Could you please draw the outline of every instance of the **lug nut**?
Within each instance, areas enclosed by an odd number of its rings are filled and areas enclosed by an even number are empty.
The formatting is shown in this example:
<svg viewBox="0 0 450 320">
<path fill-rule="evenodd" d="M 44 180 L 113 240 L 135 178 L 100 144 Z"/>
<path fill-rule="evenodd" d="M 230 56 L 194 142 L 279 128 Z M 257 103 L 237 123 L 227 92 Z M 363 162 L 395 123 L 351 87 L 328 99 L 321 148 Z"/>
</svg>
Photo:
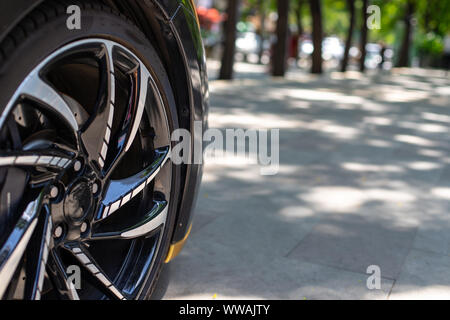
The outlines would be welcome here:
<svg viewBox="0 0 450 320">
<path fill-rule="evenodd" d="M 97 183 L 94 183 L 92 187 L 92 192 L 93 194 L 97 194 L 97 193 L 99 189 L 99 187 Z"/>
<path fill-rule="evenodd" d="M 82 233 L 86 232 L 88 228 L 88 224 L 85 222 L 83 222 L 80 228 L 81 233 Z"/>
<path fill-rule="evenodd" d="M 73 167 L 76 172 L 80 171 L 82 167 L 82 165 L 81 161 L 77 160 L 74 165 Z"/>
<path fill-rule="evenodd" d="M 54 237 L 56 238 L 60 238 L 62 236 L 63 232 L 63 227 L 61 226 L 57 226 L 54 231 Z"/>
<path fill-rule="evenodd" d="M 51 198 L 53 198 L 54 199 L 58 197 L 59 192 L 59 188 L 56 186 L 52 186 L 51 191 L 50 189 L 50 194 Z"/>
</svg>

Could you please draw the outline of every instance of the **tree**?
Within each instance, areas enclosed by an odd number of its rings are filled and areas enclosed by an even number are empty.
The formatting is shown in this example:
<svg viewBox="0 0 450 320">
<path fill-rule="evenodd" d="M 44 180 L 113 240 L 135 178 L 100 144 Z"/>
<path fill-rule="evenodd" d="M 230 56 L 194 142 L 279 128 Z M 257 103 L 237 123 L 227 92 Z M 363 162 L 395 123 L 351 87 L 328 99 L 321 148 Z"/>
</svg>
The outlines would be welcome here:
<svg viewBox="0 0 450 320">
<path fill-rule="evenodd" d="M 411 43 L 412 31 L 412 21 L 415 10 L 415 4 L 413 0 L 408 0 L 406 6 L 405 16 L 404 17 L 405 29 L 401 46 L 398 60 L 397 67 L 405 67 L 409 66 L 409 55 Z"/>
<path fill-rule="evenodd" d="M 258 31 L 258 34 L 260 39 L 258 51 L 258 61 L 261 65 L 264 51 L 264 35 L 265 29 L 266 11 L 264 3 L 266 1 L 262 0 L 258 0 L 258 10 L 260 17 L 260 27 Z"/>
<path fill-rule="evenodd" d="M 367 25 L 368 15 L 367 11 L 368 5 L 368 0 L 363 0 L 362 11 L 362 15 L 363 19 L 361 25 L 360 49 L 360 53 L 359 70 L 362 72 L 366 71 L 365 70 L 366 48 L 366 47 L 368 35 L 368 30 Z"/>
<path fill-rule="evenodd" d="M 311 72 L 318 74 L 322 73 L 322 51 L 323 29 L 322 22 L 321 1 L 319 0 L 309 0 L 312 19 L 312 33 L 314 50 L 312 56 L 312 65 Z"/>
<path fill-rule="evenodd" d="M 343 58 L 341 64 L 341 71 L 344 72 L 346 71 L 348 63 L 349 55 L 350 50 L 352 42 L 352 37 L 354 32 L 355 20 L 355 0 L 347 0 L 347 5 L 349 10 L 350 18 L 350 25 L 349 25 L 347 37 L 344 52 Z"/>
<path fill-rule="evenodd" d="M 299 47 L 301 44 L 301 38 L 303 37 L 304 31 L 302 15 L 302 11 L 304 2 L 304 0 L 297 0 L 297 4 L 295 8 L 295 18 L 297 26 L 297 36 L 296 34 L 297 40 L 296 42 Z M 298 54 L 298 50 L 295 50 L 296 54 L 298 55 L 296 57 L 296 61 L 299 57 Z"/>
<path fill-rule="evenodd" d="M 274 48 L 272 64 L 273 68 L 272 72 L 273 76 L 284 76 L 286 69 L 288 31 L 289 0 L 277 0 L 278 8 L 278 15 L 277 24 L 276 28 L 277 40 L 276 44 Z"/>
<path fill-rule="evenodd" d="M 225 35 L 224 48 L 222 57 L 221 62 L 221 66 L 219 75 L 219 79 L 226 80 L 232 79 L 233 75 L 233 70 L 235 50 L 236 34 L 236 25 L 238 21 L 238 14 L 239 0 L 229 0 L 226 15 L 227 15 L 226 20 L 224 24 Z"/>
</svg>

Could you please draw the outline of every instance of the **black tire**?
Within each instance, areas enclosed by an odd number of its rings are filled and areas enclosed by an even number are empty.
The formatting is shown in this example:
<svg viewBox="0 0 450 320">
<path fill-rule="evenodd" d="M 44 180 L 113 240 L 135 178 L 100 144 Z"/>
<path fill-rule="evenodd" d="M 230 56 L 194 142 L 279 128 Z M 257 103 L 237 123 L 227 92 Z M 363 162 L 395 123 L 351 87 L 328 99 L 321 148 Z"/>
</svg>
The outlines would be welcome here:
<svg viewBox="0 0 450 320">
<path fill-rule="evenodd" d="M 96 1 L 47 1 L 34 10 L 15 27 L 0 45 L 0 86 L 1 90 L 0 101 L 0 114 L 4 113 L 6 106 L 17 89 L 32 70 L 54 52 L 64 46 L 83 39 L 96 38 L 106 39 L 122 45 L 129 50 L 143 62 L 153 78 L 162 98 L 169 125 L 170 132 L 178 128 L 176 105 L 169 79 L 156 50 L 140 29 L 124 16 L 107 6 L 100 4 Z M 170 198 L 168 216 L 161 240 L 161 244 L 154 258 L 153 266 L 150 271 L 137 299 L 149 299 L 154 289 L 163 263 L 169 247 L 176 214 L 176 202 L 178 204 L 180 171 L 176 166 L 172 166 Z M 73 4 L 78 5 L 82 12 L 82 25 L 81 30 L 69 30 L 66 26 L 67 15 L 66 7 Z"/>
</svg>

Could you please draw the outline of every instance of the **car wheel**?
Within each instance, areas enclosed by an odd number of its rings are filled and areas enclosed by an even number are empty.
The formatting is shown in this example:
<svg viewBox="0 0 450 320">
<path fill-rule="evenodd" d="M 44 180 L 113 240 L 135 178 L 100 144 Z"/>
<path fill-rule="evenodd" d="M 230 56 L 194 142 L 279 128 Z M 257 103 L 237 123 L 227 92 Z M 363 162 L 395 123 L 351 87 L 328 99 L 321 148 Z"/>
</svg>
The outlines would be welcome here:
<svg viewBox="0 0 450 320">
<path fill-rule="evenodd" d="M 135 25 L 112 9 L 89 1 L 76 2 L 84 12 L 81 30 L 66 29 L 66 7 L 62 1 L 53 1 L 40 6 L 19 23 L 0 46 L 3 58 L 0 68 L 0 151 L 0 299 L 147 299 L 151 294 L 167 252 L 173 227 L 178 194 L 179 171 L 170 160 L 171 142 L 169 134 L 178 127 L 175 102 L 168 77 L 154 47 Z"/>
</svg>

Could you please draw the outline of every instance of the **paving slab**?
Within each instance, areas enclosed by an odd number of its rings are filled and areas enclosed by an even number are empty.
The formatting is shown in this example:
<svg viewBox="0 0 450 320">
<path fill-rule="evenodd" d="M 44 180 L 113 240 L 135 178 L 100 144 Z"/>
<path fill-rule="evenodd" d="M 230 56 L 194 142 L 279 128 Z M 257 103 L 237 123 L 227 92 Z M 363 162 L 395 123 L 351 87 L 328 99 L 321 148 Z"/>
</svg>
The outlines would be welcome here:
<svg viewBox="0 0 450 320">
<path fill-rule="evenodd" d="M 364 273 L 370 265 L 376 265 L 380 267 L 382 276 L 391 279 L 396 279 L 413 242 L 416 232 L 414 227 L 393 226 L 370 218 L 364 218 L 358 215 L 350 214 L 343 214 L 323 221 L 314 227 L 311 231 L 289 255 L 288 257 L 314 262 L 356 272 Z"/>
<path fill-rule="evenodd" d="M 406 260 L 401 273 L 397 279 L 390 295 L 390 299 L 450 299 L 450 256 L 412 249 Z"/>
<path fill-rule="evenodd" d="M 211 107 L 209 125 L 224 132 L 227 128 L 264 129 L 276 128 L 280 130 L 280 162 L 278 175 L 262 176 L 257 165 L 240 158 L 207 159 L 196 209 L 192 234 L 180 256 L 164 268 L 165 284 L 158 287 L 159 297 L 166 299 L 366 299 L 450 297 L 450 84 L 450 80 L 438 71 L 415 69 L 395 69 L 388 73 L 329 72 L 321 76 L 313 76 L 301 70 L 291 70 L 284 79 L 264 75 L 265 67 L 236 63 L 236 81 L 214 81 L 219 64 L 210 60 Z M 366 285 L 367 269 L 372 264 L 381 268 L 381 290 L 369 290 Z"/>
</svg>

